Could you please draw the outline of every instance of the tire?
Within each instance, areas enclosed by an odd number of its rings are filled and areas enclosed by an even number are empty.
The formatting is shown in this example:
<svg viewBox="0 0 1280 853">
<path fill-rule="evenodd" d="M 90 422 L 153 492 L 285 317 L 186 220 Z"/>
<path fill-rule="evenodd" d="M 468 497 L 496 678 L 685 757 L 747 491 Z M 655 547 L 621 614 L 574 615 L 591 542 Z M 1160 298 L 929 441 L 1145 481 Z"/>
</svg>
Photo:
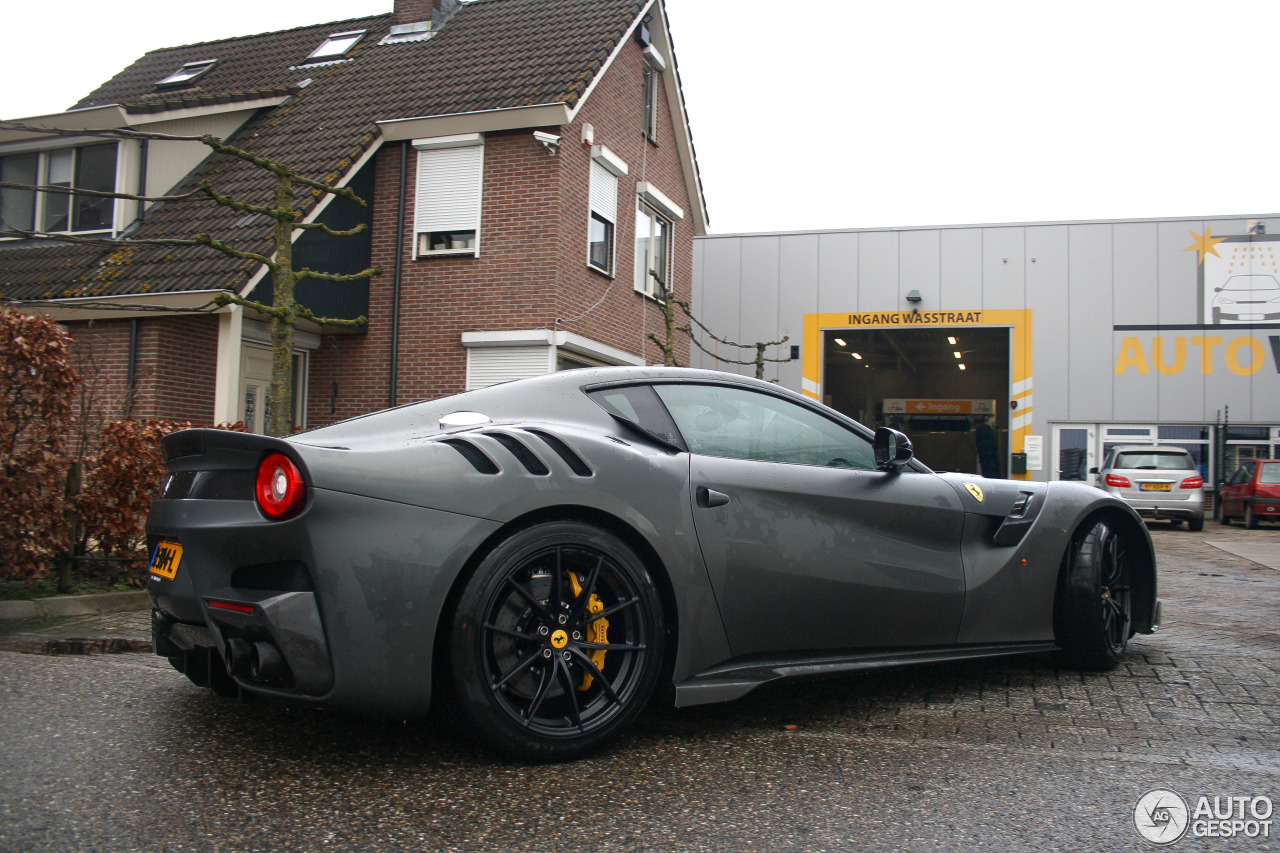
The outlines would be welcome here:
<svg viewBox="0 0 1280 853">
<path fill-rule="evenodd" d="M 1226 513 L 1225 506 L 1220 507 L 1218 520 L 1220 524 L 1228 526 L 1231 524 L 1231 518 Z"/>
<path fill-rule="evenodd" d="M 1255 513 L 1251 504 L 1246 504 L 1244 512 L 1244 526 L 1249 530 L 1258 529 L 1259 521 Z"/>
<path fill-rule="evenodd" d="M 1084 525 L 1074 535 L 1064 558 L 1059 593 L 1055 608 L 1055 638 L 1067 662 L 1081 669 L 1103 671 L 1114 668 L 1121 660 L 1133 631 L 1132 620 L 1132 594 L 1124 540 L 1105 521 L 1095 520 Z"/>
<path fill-rule="evenodd" d="M 458 714 L 480 743 L 509 756 L 532 762 L 557 762 L 584 757 L 621 733 L 642 709 L 652 693 L 662 664 L 665 629 L 659 595 L 644 562 L 619 538 L 591 524 L 569 521 L 544 523 L 517 532 L 486 555 L 464 587 L 452 617 L 449 654 L 451 687 Z"/>
<path fill-rule="evenodd" d="M 1191 532 L 1199 532 L 1203 530 L 1204 524 L 1204 519 L 1202 518 L 1192 518 L 1187 520 L 1187 529 Z"/>
</svg>

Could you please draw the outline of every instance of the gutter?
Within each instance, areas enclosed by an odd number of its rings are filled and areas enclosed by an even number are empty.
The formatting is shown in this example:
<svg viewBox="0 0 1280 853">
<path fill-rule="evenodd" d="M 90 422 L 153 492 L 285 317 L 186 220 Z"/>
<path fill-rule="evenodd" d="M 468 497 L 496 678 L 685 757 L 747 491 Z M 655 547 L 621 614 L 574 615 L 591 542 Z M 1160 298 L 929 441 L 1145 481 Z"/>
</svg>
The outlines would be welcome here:
<svg viewBox="0 0 1280 853">
<path fill-rule="evenodd" d="M 400 314 L 407 196 L 407 164 L 409 140 L 402 140 L 400 144 L 400 164 L 396 238 L 394 242 L 395 257 L 393 277 L 393 301 L 392 305 L 389 392 L 389 407 L 397 406 L 399 326 Z"/>
</svg>

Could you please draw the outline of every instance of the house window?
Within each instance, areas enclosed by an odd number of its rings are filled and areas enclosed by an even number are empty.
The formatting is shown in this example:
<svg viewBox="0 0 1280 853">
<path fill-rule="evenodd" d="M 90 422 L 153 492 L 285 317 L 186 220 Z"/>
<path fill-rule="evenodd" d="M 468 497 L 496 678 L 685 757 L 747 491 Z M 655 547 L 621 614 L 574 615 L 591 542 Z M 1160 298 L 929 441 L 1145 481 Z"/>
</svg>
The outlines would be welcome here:
<svg viewBox="0 0 1280 853">
<path fill-rule="evenodd" d="M 36 194 L 34 190 L 11 188 L 0 188 L 0 224 L 5 229 L 16 229 L 24 231 L 34 231 Z M 5 156 L 0 159 L 0 181 L 31 186 L 37 185 L 38 163 L 39 155 L 34 153 Z"/>
<path fill-rule="evenodd" d="M 113 142 L 0 157 L 0 179 L 8 182 L 111 193 L 115 191 L 117 144 Z M 6 227 L 51 232 L 106 231 L 112 230 L 114 199 L 90 196 L 6 188 L 0 191 L 0 218 Z"/>
<path fill-rule="evenodd" d="M 217 59 L 209 59 L 186 63 L 167 77 L 156 82 L 155 86 L 173 86 L 188 83 L 205 74 L 217 63 Z"/>
<path fill-rule="evenodd" d="M 654 298 L 661 298 L 663 285 L 658 283 L 659 278 L 669 291 L 672 287 L 669 270 L 671 223 L 642 203 L 637 210 L 635 255 L 636 259 L 635 289 Z"/>
<path fill-rule="evenodd" d="M 590 210 L 588 263 L 594 268 L 607 274 L 613 274 L 614 241 L 616 217 L 618 177 L 599 162 L 594 159 L 591 163 L 590 182 Z"/>
<path fill-rule="evenodd" d="M 479 133 L 417 140 L 413 143 L 418 155 L 415 195 L 416 256 L 444 254 L 478 254 L 483 172 L 483 138 Z"/>
<path fill-rule="evenodd" d="M 645 61 L 643 79 L 643 99 L 642 132 L 651 141 L 656 142 L 657 121 L 658 83 L 662 71 L 654 60 L 651 58 Z"/>
<path fill-rule="evenodd" d="M 305 59 L 304 64 L 309 64 L 334 61 L 343 58 L 363 37 L 366 31 L 361 30 L 332 34 Z"/>
</svg>

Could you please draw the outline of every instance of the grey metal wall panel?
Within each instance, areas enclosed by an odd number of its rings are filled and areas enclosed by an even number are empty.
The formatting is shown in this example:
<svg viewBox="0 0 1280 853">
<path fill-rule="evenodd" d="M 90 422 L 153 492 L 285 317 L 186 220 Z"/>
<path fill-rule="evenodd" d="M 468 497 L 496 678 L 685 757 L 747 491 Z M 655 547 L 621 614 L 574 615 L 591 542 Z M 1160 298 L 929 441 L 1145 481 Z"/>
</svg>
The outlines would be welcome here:
<svg viewBox="0 0 1280 853">
<path fill-rule="evenodd" d="M 701 245 L 703 270 L 701 284 L 702 292 L 701 296 L 702 312 L 698 318 L 719 336 L 733 340 L 739 340 L 739 314 L 742 238 L 737 236 L 694 241 Z M 702 367 L 714 368 L 716 363 L 710 358 L 699 352 L 695 361 L 691 355 L 691 362 Z M 716 350 L 712 342 L 707 342 L 708 349 Z"/>
<path fill-rule="evenodd" d="M 779 264 L 782 285 L 779 290 L 775 310 L 778 321 L 777 336 L 769 339 L 776 340 L 785 335 L 790 338 L 786 344 L 776 347 L 770 357 L 788 358 L 791 345 L 803 347 L 803 315 L 819 311 L 819 235 L 803 235 L 786 235 L 781 238 Z M 776 379 L 787 387 L 799 388 L 802 380 L 802 361 L 798 359 L 781 364 L 775 363 L 766 366 L 766 376 Z"/>
<path fill-rule="evenodd" d="M 971 310 L 982 306 L 982 238 L 981 229 L 949 229 L 941 231 L 941 271 L 942 275 L 939 308 L 946 310 Z"/>
<path fill-rule="evenodd" d="M 1025 306 L 1025 270 L 1024 266 L 1025 246 L 1025 227 L 1020 227 L 982 229 L 983 257 L 982 307 L 989 309 L 1019 309 Z"/>
<path fill-rule="evenodd" d="M 1070 304 L 1068 296 L 1068 230 L 1066 226 L 1027 228 L 1026 245 L 1027 307 L 1032 310 L 1033 338 L 1033 388 L 1035 433 L 1047 435 L 1047 423 L 1066 420 L 1068 412 L 1067 392 L 1071 370 L 1067 355 L 1070 347 Z"/>
<path fill-rule="evenodd" d="M 1176 330 L 1131 332 L 1129 336 L 1138 337 L 1150 357 L 1159 401 L 1157 416 L 1160 421 L 1185 422 L 1212 421 L 1213 413 L 1206 396 L 1208 380 L 1196 367 L 1186 364 L 1186 338 L 1200 333 L 1194 330 Z M 1196 263 L 1189 261 L 1196 253 L 1187 251 L 1196 234 L 1204 232 L 1204 222 L 1187 220 L 1182 222 L 1163 222 L 1158 224 L 1158 239 L 1156 254 L 1158 272 L 1156 324 L 1164 326 L 1186 325 L 1201 323 L 1200 296 Z M 1182 338 L 1183 365 L 1178 369 L 1178 338 Z M 1156 352 L 1155 340 L 1160 339 L 1160 353 Z"/>
<path fill-rule="evenodd" d="M 1110 292 L 1112 284 L 1112 229 L 1108 224 L 1086 224 L 1069 226 L 1069 270 L 1070 338 L 1067 355 L 1071 368 L 1070 386 L 1068 390 L 1068 419 L 1075 421 L 1107 421 L 1113 418 L 1113 368 L 1115 356 L 1111 328 L 1113 320 Z"/>
<path fill-rule="evenodd" d="M 776 236 L 757 236 L 742 239 L 741 300 L 739 308 L 738 337 L 728 338 L 738 343 L 751 345 L 757 342 L 777 340 L 778 318 L 777 309 L 781 285 L 779 260 L 780 238 Z M 727 348 L 726 357 L 739 361 L 754 360 L 754 350 Z M 754 366 L 726 364 L 721 369 L 754 376 Z"/>
<path fill-rule="evenodd" d="M 1157 255 L 1157 230 L 1154 223 L 1118 223 L 1112 227 L 1112 265 L 1113 281 L 1111 293 L 1112 315 L 1116 324 L 1155 324 L 1158 316 Z M 1151 373 L 1127 372 L 1115 375 L 1113 388 L 1114 400 L 1113 418 L 1126 421 L 1155 421 L 1159 415 L 1158 384 Z"/>
<path fill-rule="evenodd" d="M 818 234 L 818 313 L 864 310 L 858 303 L 858 259 L 861 233 L 855 232 Z"/>
<path fill-rule="evenodd" d="M 900 261 L 901 271 L 897 306 L 907 310 L 913 306 L 905 300 L 911 290 L 918 290 L 923 300 L 920 305 L 923 309 L 936 308 L 940 305 L 941 283 L 941 245 L 938 230 L 903 231 L 900 243 Z"/>
<path fill-rule="evenodd" d="M 859 310 L 900 310 L 903 306 L 895 303 L 899 289 L 899 233 L 890 231 L 863 232 L 860 244 L 858 262 L 858 288 Z"/>
</svg>

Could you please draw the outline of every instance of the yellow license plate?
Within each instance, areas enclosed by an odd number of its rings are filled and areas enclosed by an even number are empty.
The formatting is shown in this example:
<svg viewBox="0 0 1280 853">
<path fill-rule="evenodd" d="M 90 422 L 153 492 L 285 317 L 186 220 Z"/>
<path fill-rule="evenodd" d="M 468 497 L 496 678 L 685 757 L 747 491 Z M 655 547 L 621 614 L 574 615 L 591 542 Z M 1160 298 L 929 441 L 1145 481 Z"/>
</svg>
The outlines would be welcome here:
<svg viewBox="0 0 1280 853">
<path fill-rule="evenodd" d="M 1143 491 L 1156 491 L 1167 492 L 1171 491 L 1171 484 L 1167 483 L 1142 483 L 1140 489 Z"/>
<path fill-rule="evenodd" d="M 166 541 L 158 545 L 152 557 L 149 567 L 150 573 L 170 580 L 175 578 L 182 557 L 183 549 L 179 543 Z"/>
</svg>

